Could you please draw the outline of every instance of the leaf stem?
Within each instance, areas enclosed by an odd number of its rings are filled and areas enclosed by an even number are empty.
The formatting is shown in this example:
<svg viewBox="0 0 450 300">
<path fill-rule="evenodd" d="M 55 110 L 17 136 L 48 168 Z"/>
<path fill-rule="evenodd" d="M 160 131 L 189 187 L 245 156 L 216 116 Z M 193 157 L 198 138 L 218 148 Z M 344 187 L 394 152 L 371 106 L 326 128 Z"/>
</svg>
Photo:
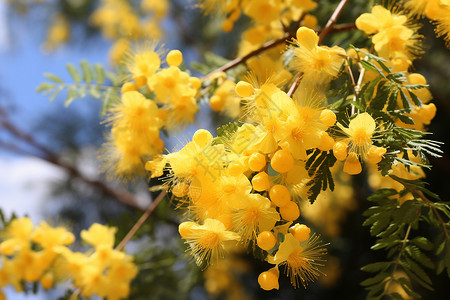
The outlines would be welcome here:
<svg viewBox="0 0 450 300">
<path fill-rule="evenodd" d="M 402 242 L 402 246 L 400 250 L 393 269 L 392 274 L 390 278 L 389 282 L 385 288 L 383 294 L 384 295 L 386 291 L 389 291 L 389 289 L 392 283 L 395 279 L 394 280 L 394 275 L 397 269 L 397 268 L 401 261 L 400 260 L 401 256 L 402 256 L 405 249 L 412 226 L 413 225 L 409 224 L 404 238 Z"/>
<path fill-rule="evenodd" d="M 359 62 L 359 66 L 361 70 L 356 85 L 354 85 L 354 89 L 355 93 L 353 100 L 353 102 L 357 103 L 356 102 L 357 97 L 361 89 L 362 82 L 365 74 L 365 67 L 364 69 L 360 63 Z M 351 114 L 353 115 L 355 112 L 355 106 L 353 103 L 351 109 Z M 349 70 L 351 73 L 351 71 L 349 66 Z"/>
</svg>

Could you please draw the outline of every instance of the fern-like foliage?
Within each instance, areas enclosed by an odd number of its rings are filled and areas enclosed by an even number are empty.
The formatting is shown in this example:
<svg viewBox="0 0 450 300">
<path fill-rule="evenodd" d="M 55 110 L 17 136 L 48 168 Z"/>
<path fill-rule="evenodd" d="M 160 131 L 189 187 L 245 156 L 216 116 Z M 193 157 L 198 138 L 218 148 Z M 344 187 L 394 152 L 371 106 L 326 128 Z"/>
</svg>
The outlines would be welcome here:
<svg viewBox="0 0 450 300">
<path fill-rule="evenodd" d="M 110 106 L 118 100 L 120 95 L 120 87 L 123 76 L 118 73 L 107 71 L 101 64 L 97 63 L 93 65 L 89 64 L 86 60 L 82 60 L 78 69 L 75 65 L 69 63 L 65 66 L 73 81 L 72 83 L 66 83 L 61 77 L 49 73 L 43 74 L 49 81 L 43 83 L 37 88 L 37 92 L 41 92 L 45 95 L 50 95 L 49 101 L 53 101 L 62 91 L 67 90 L 65 101 L 66 106 L 70 105 L 75 99 L 80 99 L 89 96 L 93 98 L 102 100 L 102 105 L 101 114 L 104 115 Z"/>
<path fill-rule="evenodd" d="M 330 168 L 335 164 L 336 160 L 335 156 L 333 155 L 332 151 L 322 151 L 317 149 L 311 153 L 306 163 L 306 167 L 309 175 L 312 179 L 306 185 L 310 187 L 308 197 L 309 201 L 313 204 L 320 192 L 328 189 L 329 188 L 332 192 L 334 189 L 334 182 Z"/>
<path fill-rule="evenodd" d="M 432 283 L 428 272 L 435 269 L 439 274 L 446 268 L 450 276 L 449 261 L 450 253 L 448 231 L 450 216 L 450 208 L 447 203 L 430 201 L 425 194 L 437 197 L 424 187 L 424 182 L 418 181 L 406 181 L 395 176 L 391 177 L 404 185 L 405 189 L 400 192 L 392 189 L 381 189 L 374 193 L 368 200 L 376 204 L 369 208 L 363 215 L 367 218 L 363 224 L 365 226 L 370 226 L 370 234 L 378 239 L 372 247 L 373 250 L 387 250 L 387 260 L 370 264 L 361 269 L 367 272 L 376 274 L 360 283 L 369 291 L 367 299 L 380 299 L 387 294 L 395 299 L 403 299 L 402 294 L 398 293 L 398 288 L 402 289 L 406 294 L 418 300 L 420 296 L 414 288 L 417 284 L 427 289 L 433 290 Z M 432 225 L 438 234 L 440 243 L 436 251 L 434 245 L 427 237 L 416 235 L 417 230 L 425 224 Z M 396 199 L 412 192 L 414 199 L 406 201 L 400 205 Z"/>
</svg>

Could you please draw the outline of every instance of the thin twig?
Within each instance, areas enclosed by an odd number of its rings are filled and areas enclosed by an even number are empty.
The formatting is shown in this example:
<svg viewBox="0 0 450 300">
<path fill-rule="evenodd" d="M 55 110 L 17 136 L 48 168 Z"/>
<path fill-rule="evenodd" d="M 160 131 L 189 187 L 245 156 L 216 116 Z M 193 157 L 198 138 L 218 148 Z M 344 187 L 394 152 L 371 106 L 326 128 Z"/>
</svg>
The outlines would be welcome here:
<svg viewBox="0 0 450 300">
<path fill-rule="evenodd" d="M 431 207 L 434 213 L 438 219 L 440 224 L 442 227 L 444 231 L 444 233 L 447 239 L 449 238 L 449 234 L 447 230 L 446 225 L 444 221 L 436 208 L 432 205 L 434 202 L 430 200 L 425 196 L 423 192 L 414 188 L 409 186 L 408 187 L 404 186 L 408 189 L 414 194 L 418 196 L 420 198 Z"/>
<path fill-rule="evenodd" d="M 49 149 L 35 140 L 33 136 L 22 131 L 9 120 L 5 111 L 0 108 L 0 115 L 2 118 L 0 125 L 15 137 L 40 153 L 41 154 L 34 154 L 30 151 L 27 151 L 11 144 L 0 143 L 0 145 L 12 151 L 15 148 L 21 152 L 41 159 L 47 162 L 62 168 L 64 169 L 72 176 L 80 179 L 84 182 L 100 190 L 104 195 L 108 195 L 135 209 L 143 210 L 136 201 L 133 195 L 124 190 L 119 190 L 108 186 L 102 181 L 90 179 L 83 174 L 75 167 L 61 160 L 59 156 Z"/>
<path fill-rule="evenodd" d="M 114 249 L 118 251 L 122 250 L 126 244 L 136 233 L 142 226 L 147 219 L 151 215 L 158 205 L 163 199 L 167 193 L 164 189 L 151 204 L 130 230 L 127 234 L 121 241 Z M 81 289 L 77 288 L 72 294 L 69 299 L 76 299 L 79 294 L 81 293 Z"/>
<path fill-rule="evenodd" d="M 330 31 L 329 33 L 337 33 L 347 31 L 356 30 L 357 28 L 355 24 L 356 23 L 344 23 L 342 24 L 338 24 L 333 26 Z"/>
<path fill-rule="evenodd" d="M 293 97 L 292 96 L 299 85 L 302 77 L 304 73 L 302 72 L 300 72 L 296 77 L 288 92 L 287 93 L 288 96 L 291 97 Z"/>
<path fill-rule="evenodd" d="M 219 72 L 224 72 L 242 63 L 243 63 L 250 58 L 257 55 L 266 50 L 276 46 L 285 42 L 291 37 L 291 34 L 286 34 L 281 38 L 269 41 L 264 44 L 259 48 L 253 51 L 252 51 L 246 55 L 235 59 L 216 69 L 202 77 L 201 80 L 203 81 L 207 79 L 212 75 Z"/>
<path fill-rule="evenodd" d="M 163 190 L 152 203 L 147 209 L 144 213 L 130 230 L 127 234 L 122 240 L 115 248 L 115 250 L 122 250 L 126 244 L 136 233 L 141 227 L 150 215 L 151 215 L 158 205 L 163 199 L 167 193 L 166 190 Z"/>
<path fill-rule="evenodd" d="M 349 71 L 351 75 L 352 81 L 352 83 L 354 87 L 354 91 L 355 93 L 353 98 L 353 102 L 356 103 L 356 99 L 361 89 L 362 82 L 365 74 L 365 67 L 364 69 L 361 63 L 358 63 L 359 66 L 361 71 L 360 72 L 356 86 L 354 83 L 353 74 L 352 74 L 350 66 L 348 66 Z M 352 104 L 351 109 L 351 114 L 353 115 L 355 112 L 355 106 L 356 105 Z M 366 58 L 363 59 L 366 60 Z"/>
<path fill-rule="evenodd" d="M 336 22 L 338 18 L 339 17 L 348 1 L 349 0 L 341 0 L 324 28 L 320 33 L 319 35 L 319 39 L 318 44 L 321 45 L 323 41 L 323 40 L 328 34 L 331 30 L 333 26 Z"/>
</svg>

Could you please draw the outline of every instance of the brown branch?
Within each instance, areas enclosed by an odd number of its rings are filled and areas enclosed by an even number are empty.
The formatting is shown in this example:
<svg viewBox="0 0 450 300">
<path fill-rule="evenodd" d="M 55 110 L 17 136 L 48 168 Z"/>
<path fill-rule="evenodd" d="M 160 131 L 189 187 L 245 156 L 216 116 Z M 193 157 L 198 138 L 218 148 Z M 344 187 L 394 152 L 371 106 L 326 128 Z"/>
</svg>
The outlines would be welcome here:
<svg viewBox="0 0 450 300">
<path fill-rule="evenodd" d="M 304 73 L 302 72 L 300 72 L 296 77 L 287 94 L 289 97 L 293 97 L 292 96 L 298 87 L 300 83 L 302 77 Z"/>
<path fill-rule="evenodd" d="M 355 24 L 356 23 L 344 23 L 342 24 L 338 24 L 333 26 L 330 31 L 329 33 L 337 33 L 347 31 L 356 30 L 357 28 Z"/>
<path fill-rule="evenodd" d="M 286 34 L 281 38 L 269 41 L 264 44 L 259 48 L 255 50 L 252 51 L 246 55 L 235 59 L 216 69 L 202 77 L 201 80 L 203 81 L 207 79 L 212 75 L 219 72 L 224 72 L 242 63 L 243 63 L 250 58 L 257 55 L 266 50 L 276 46 L 287 41 L 289 38 L 293 38 L 291 34 Z"/>
<path fill-rule="evenodd" d="M 235 59 L 205 75 L 200 79 L 203 81 L 207 79 L 212 75 L 219 72 L 225 72 L 235 67 L 240 64 L 244 63 L 246 60 L 282 43 L 288 41 L 294 37 L 295 37 L 296 31 L 300 25 L 301 21 L 305 18 L 303 14 L 302 16 L 294 25 L 292 30 L 288 31 L 283 23 L 283 27 L 286 33 L 282 38 L 276 39 L 269 41 L 264 44 L 259 48 L 252 51 L 244 56 Z M 324 38 L 327 33 L 335 33 L 357 29 L 354 23 L 347 23 L 335 25 L 336 20 L 340 13 L 340 10 L 333 22 L 328 26 L 332 27 L 324 34 Z M 323 30 L 318 30 L 321 35 L 327 28 L 326 26 Z M 298 86 L 300 78 L 298 78 L 295 83 Z M 345 4 L 345 2 L 341 8 L 338 5 L 337 9 L 339 8 L 342 9 Z M 335 15 L 334 13 L 332 17 Z"/>
<path fill-rule="evenodd" d="M 98 189 L 105 195 L 113 197 L 126 205 L 136 209 L 143 210 L 136 201 L 133 195 L 124 190 L 120 190 L 109 187 L 103 181 L 89 179 L 76 168 L 73 166 L 62 161 L 60 157 L 34 139 L 34 137 L 22 131 L 9 120 L 4 110 L 0 109 L 0 115 L 2 119 L 0 122 L 1 126 L 19 140 L 25 143 L 32 148 L 42 153 L 44 155 L 38 155 L 22 149 L 21 148 L 11 144 L 0 143 L 0 145 L 10 150 L 17 149 L 20 153 L 31 155 L 64 169 L 72 176 L 80 179 L 84 182 Z"/>
<path fill-rule="evenodd" d="M 331 30 L 333 26 L 336 22 L 338 18 L 339 17 L 348 1 L 349 0 L 341 0 L 324 28 L 320 33 L 319 36 L 319 40 L 318 44 L 321 45 L 323 41 L 323 40 L 328 34 Z"/>
<path fill-rule="evenodd" d="M 130 230 L 127 234 L 122 240 L 115 248 L 117 250 L 122 250 L 126 244 L 136 233 L 142 226 L 147 219 L 151 215 L 158 205 L 163 199 L 167 193 L 164 189 L 151 204 L 144 213 Z"/>
</svg>

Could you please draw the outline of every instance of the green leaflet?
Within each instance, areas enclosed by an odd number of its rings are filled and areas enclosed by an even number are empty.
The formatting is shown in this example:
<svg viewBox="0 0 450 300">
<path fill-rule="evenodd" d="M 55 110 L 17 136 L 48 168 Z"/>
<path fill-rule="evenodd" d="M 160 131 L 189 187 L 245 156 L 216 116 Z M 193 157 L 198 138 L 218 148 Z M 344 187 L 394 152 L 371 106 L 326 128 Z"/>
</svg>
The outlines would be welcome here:
<svg viewBox="0 0 450 300">
<path fill-rule="evenodd" d="M 62 91 L 66 90 L 67 92 L 65 96 L 65 106 L 69 106 L 74 100 L 84 98 L 88 96 L 93 98 L 102 100 L 102 105 L 101 114 L 104 115 L 110 106 L 118 100 L 120 96 L 121 75 L 111 72 L 106 71 L 102 65 L 97 63 L 98 64 L 91 65 L 87 60 L 81 60 L 79 69 L 74 65 L 70 63 L 66 65 L 67 70 L 73 82 L 71 83 L 67 83 L 60 77 L 56 75 L 47 73 L 43 75 L 50 81 L 44 82 L 37 88 L 37 92 L 43 93 L 45 95 L 50 95 L 49 101 L 53 101 Z M 108 78 L 110 82 L 108 85 L 105 85 L 105 79 Z"/>
</svg>

